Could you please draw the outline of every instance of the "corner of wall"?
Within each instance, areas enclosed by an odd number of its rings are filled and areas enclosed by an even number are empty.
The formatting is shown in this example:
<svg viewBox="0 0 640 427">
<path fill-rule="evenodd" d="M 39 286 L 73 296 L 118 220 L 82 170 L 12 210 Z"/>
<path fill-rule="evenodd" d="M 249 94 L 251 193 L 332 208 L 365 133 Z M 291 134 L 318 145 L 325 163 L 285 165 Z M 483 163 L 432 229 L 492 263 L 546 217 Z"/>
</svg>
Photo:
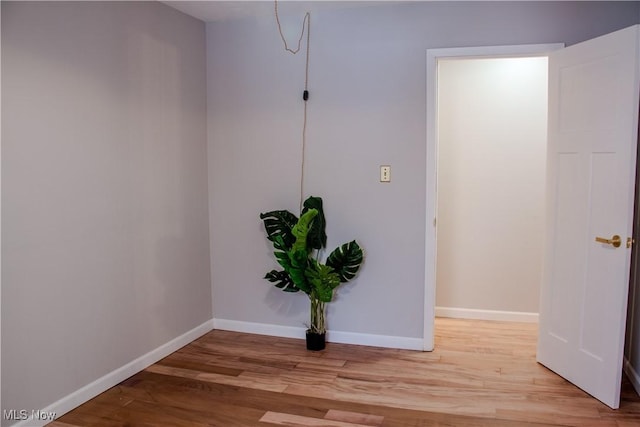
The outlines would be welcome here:
<svg viewBox="0 0 640 427">
<path fill-rule="evenodd" d="M 45 408 L 38 410 L 34 410 L 29 418 L 14 425 L 14 427 L 38 427 L 46 425 L 51 419 L 59 417 L 139 372 L 207 333 L 213 329 L 213 320 L 209 320 L 174 339 L 122 366 L 66 396 Z"/>
</svg>

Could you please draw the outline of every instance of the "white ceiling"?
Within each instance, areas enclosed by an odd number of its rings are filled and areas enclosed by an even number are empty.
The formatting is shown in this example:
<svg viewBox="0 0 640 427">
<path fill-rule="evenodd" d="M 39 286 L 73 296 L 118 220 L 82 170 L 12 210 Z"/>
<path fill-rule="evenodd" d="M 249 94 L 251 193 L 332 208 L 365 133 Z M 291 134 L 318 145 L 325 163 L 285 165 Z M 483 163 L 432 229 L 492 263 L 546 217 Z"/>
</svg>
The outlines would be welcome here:
<svg viewBox="0 0 640 427">
<path fill-rule="evenodd" d="M 161 1 L 165 4 L 206 22 L 220 21 L 256 17 L 272 17 L 274 13 L 274 0 L 266 0 L 251 1 L 243 0 L 230 1 L 210 0 L 200 1 L 176 0 L 174 1 Z M 329 1 L 318 0 L 314 1 L 278 1 L 278 10 L 281 15 L 302 14 L 308 11 L 312 13 L 323 11 L 368 6 L 384 3 L 380 1 Z"/>
</svg>

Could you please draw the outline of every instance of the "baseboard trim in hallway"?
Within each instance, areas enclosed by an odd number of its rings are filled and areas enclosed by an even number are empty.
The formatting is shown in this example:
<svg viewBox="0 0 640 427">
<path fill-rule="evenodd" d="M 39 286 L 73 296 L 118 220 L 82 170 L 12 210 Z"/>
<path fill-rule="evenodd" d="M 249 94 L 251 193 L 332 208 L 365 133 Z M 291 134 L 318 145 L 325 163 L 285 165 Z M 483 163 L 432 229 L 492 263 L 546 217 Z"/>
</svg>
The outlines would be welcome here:
<svg viewBox="0 0 640 427">
<path fill-rule="evenodd" d="M 538 313 L 526 312 L 503 311 L 497 310 L 488 310 L 461 308 L 444 307 L 435 307 L 435 313 L 437 317 L 442 317 L 462 319 L 487 320 L 533 323 L 538 323 Z"/>
</svg>

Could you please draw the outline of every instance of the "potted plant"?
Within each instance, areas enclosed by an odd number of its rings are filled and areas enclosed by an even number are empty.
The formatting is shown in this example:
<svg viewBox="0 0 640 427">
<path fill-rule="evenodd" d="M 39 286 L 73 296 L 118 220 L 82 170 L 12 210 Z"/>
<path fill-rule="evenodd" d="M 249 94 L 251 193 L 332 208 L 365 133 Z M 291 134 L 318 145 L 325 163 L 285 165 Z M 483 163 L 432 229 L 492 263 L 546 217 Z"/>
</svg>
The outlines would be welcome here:
<svg viewBox="0 0 640 427">
<path fill-rule="evenodd" d="M 325 346 L 326 323 L 325 318 L 325 304 L 332 301 L 335 288 L 355 277 L 363 261 L 363 251 L 355 240 L 340 246 L 329 255 L 324 264 L 320 262 L 320 252 L 326 245 L 327 237 L 325 231 L 326 225 L 321 198 L 311 196 L 304 203 L 300 218 L 285 209 L 259 214 L 265 225 L 268 240 L 273 243 L 275 257 L 282 270 L 272 270 L 263 277 L 285 292 L 297 292 L 302 291 L 309 297 L 311 306 L 310 315 L 310 323 L 307 330 L 307 349 L 312 350 L 322 350 Z"/>
</svg>

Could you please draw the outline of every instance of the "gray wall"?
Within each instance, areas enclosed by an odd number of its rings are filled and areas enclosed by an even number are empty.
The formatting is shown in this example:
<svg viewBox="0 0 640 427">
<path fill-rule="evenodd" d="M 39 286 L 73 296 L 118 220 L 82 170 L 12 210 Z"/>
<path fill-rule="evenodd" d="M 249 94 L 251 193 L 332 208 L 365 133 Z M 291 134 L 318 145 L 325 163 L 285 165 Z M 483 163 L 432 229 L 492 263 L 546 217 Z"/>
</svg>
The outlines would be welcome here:
<svg viewBox="0 0 640 427">
<path fill-rule="evenodd" d="M 427 48 L 564 42 L 569 45 L 637 23 L 639 14 L 637 2 L 467 2 L 406 2 L 320 13 L 312 17 L 311 58 L 306 193 L 324 197 L 330 248 L 355 237 L 366 250 L 366 262 L 357 280 L 339 291 L 338 300 L 329 308 L 329 330 L 422 338 L 425 277 L 425 128 L 425 52 Z M 208 78 L 208 105 L 213 295 L 215 318 L 300 327 L 307 317 L 308 302 L 303 295 L 283 294 L 261 278 L 267 270 L 276 267 L 257 214 L 263 211 L 285 208 L 297 213 L 304 55 L 292 56 L 283 50 L 272 16 L 240 22 L 220 22 L 207 24 Z M 296 40 L 302 17 L 282 19 L 289 38 Z M 378 167 L 383 163 L 392 165 L 392 183 L 378 183 Z"/>
<path fill-rule="evenodd" d="M 2 331 L 2 409 L 40 409 L 211 319 L 206 142 L 205 24 L 159 3 L 99 2 L 2 2 Z"/>
</svg>

